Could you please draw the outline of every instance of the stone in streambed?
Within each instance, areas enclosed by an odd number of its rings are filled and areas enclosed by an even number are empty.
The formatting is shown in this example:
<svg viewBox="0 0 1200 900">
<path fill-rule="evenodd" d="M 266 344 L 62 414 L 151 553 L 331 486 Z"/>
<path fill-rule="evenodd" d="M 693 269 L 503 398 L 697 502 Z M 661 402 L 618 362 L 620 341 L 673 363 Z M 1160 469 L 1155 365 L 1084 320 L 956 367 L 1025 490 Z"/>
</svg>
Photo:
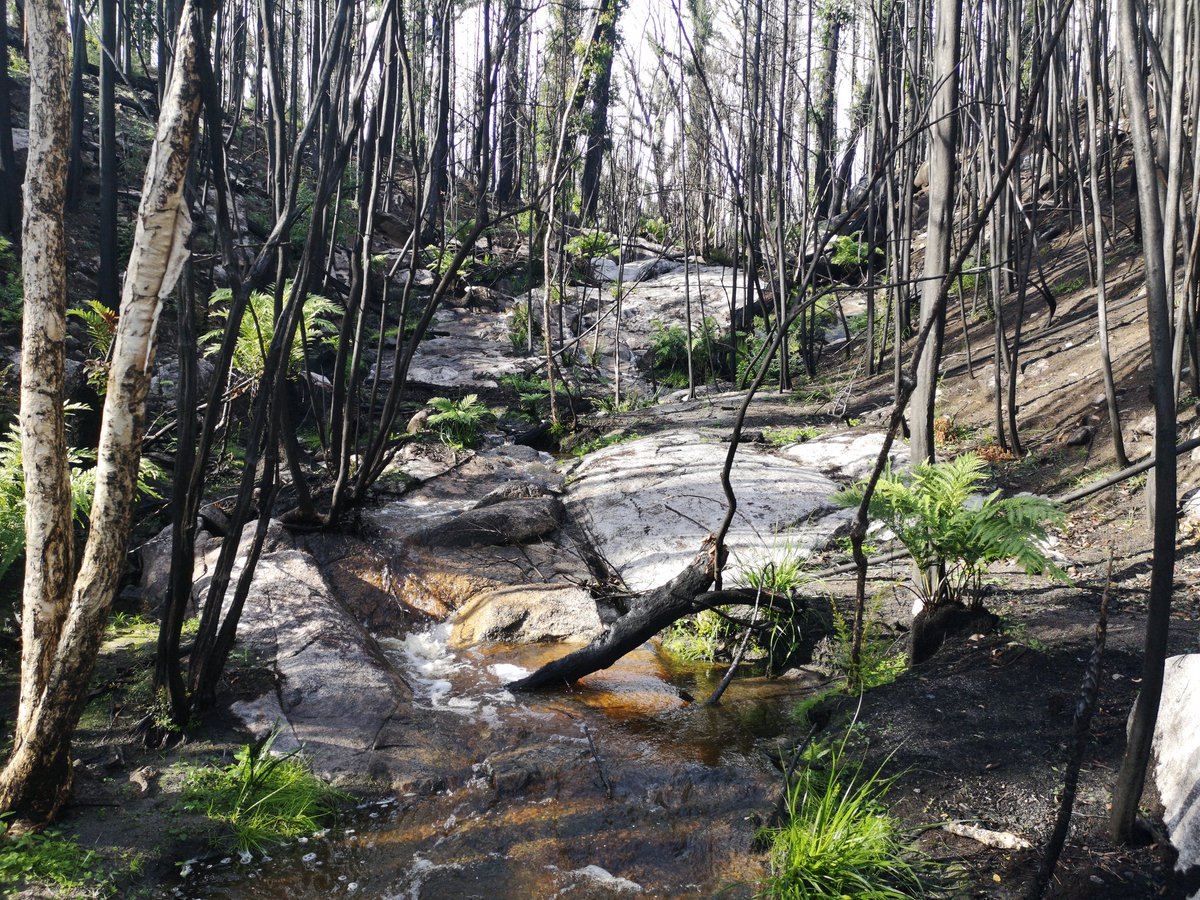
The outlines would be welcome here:
<svg viewBox="0 0 1200 900">
<path fill-rule="evenodd" d="M 480 593 L 457 612 L 451 635 L 451 643 L 458 646 L 467 646 L 485 642 L 529 643 L 547 641 L 588 642 L 603 631 L 595 601 L 586 589 L 570 585 L 524 584 L 495 588 Z"/>
</svg>

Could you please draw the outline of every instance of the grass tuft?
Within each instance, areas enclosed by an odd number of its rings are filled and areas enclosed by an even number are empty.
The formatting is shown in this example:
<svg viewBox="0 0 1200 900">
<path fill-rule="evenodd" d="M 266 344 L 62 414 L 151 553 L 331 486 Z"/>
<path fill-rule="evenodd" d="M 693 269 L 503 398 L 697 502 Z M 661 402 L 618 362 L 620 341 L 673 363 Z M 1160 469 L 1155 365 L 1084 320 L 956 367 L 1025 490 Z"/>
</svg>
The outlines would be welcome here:
<svg viewBox="0 0 1200 900">
<path fill-rule="evenodd" d="M 186 777 L 183 792 L 183 808 L 190 812 L 199 812 L 228 827 L 229 831 L 223 842 L 230 842 L 237 851 L 261 851 L 265 846 L 310 834 L 320 829 L 335 813 L 337 804 L 346 797 L 322 782 L 295 753 L 277 757 L 271 755 L 270 749 L 279 732 L 275 731 L 263 740 L 243 747 L 235 756 L 235 763 L 227 767 L 192 770 Z"/>
<path fill-rule="evenodd" d="M 780 828 L 767 830 L 761 835 L 769 841 L 771 874 L 763 886 L 761 897 L 783 900 L 850 897 L 877 900 L 930 896 L 924 876 L 931 865 L 907 845 L 905 831 L 882 803 L 892 781 L 882 776 L 881 768 L 871 772 L 846 757 L 845 742 L 827 751 L 810 751 L 810 759 L 788 791 L 786 809 L 787 821 Z"/>
</svg>

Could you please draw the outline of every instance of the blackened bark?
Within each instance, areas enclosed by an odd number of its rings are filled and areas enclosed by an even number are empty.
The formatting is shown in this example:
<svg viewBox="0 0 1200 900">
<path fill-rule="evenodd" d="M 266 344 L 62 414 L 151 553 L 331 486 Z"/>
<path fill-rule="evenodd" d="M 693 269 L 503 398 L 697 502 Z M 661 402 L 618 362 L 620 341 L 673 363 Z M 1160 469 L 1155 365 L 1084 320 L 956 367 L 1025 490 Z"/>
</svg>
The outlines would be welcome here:
<svg viewBox="0 0 1200 900">
<path fill-rule="evenodd" d="M 520 180 L 517 176 L 518 147 L 517 134 L 523 93 L 520 64 L 521 48 L 519 44 L 522 29 L 517 14 L 519 7 L 517 0 L 508 0 L 505 19 L 505 35 L 503 40 L 504 66 L 504 77 L 499 126 L 497 201 L 506 205 L 519 195 Z"/>
<path fill-rule="evenodd" d="M 97 299 L 110 309 L 116 309 L 120 301 L 118 280 L 117 207 L 118 180 L 117 176 L 115 110 L 115 90 L 116 68 L 114 62 L 117 41 L 116 28 L 116 0 L 101 0 L 102 31 L 101 40 L 99 117 L 100 121 L 100 220 L 98 224 L 99 253 L 100 257 L 97 290 Z"/>
<path fill-rule="evenodd" d="M 529 676 L 509 684 L 508 689 L 515 691 L 526 691 L 569 683 L 601 669 L 607 668 L 664 628 L 683 616 L 696 611 L 696 597 L 708 590 L 720 565 L 715 565 L 715 543 L 711 537 L 704 542 L 699 553 L 679 575 L 664 585 L 642 594 L 627 613 L 615 622 L 606 633 L 585 647 L 543 666 Z"/>
<path fill-rule="evenodd" d="M 590 83 L 589 109 L 583 169 L 580 182 L 581 214 L 584 223 L 595 221 L 598 203 L 600 179 L 604 156 L 611 148 L 611 136 L 608 120 L 608 115 L 611 96 L 611 70 L 617 35 L 617 20 L 620 8 L 615 0 L 601 0 L 596 44 L 592 52 L 593 77 Z"/>
</svg>

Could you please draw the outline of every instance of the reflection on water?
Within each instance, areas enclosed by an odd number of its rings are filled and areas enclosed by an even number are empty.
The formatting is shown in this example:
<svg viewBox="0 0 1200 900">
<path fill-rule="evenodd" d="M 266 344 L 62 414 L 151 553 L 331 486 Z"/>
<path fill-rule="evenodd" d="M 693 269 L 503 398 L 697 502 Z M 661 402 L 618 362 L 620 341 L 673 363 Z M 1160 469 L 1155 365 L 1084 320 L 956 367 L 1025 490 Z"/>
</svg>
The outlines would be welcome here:
<svg viewBox="0 0 1200 900">
<path fill-rule="evenodd" d="M 699 703 L 717 687 L 725 668 L 671 658 L 650 644 L 579 683 L 573 691 L 514 696 L 503 685 L 569 650 L 561 645 L 493 645 L 453 651 L 447 648 L 444 627 L 384 644 L 386 652 L 414 688 L 413 742 L 427 742 L 433 756 L 448 742 L 475 761 L 467 771 L 445 771 L 446 790 L 426 795 L 404 794 L 363 805 L 326 838 L 275 850 L 272 860 L 203 868 L 175 889 L 180 896 L 218 898 L 250 897 L 515 898 L 646 896 L 751 896 L 762 866 L 751 845 L 756 820 L 772 804 L 779 776 L 769 763 L 766 744 L 788 727 L 788 710 L 814 689 L 813 680 L 735 679 L 718 707 L 705 708 Z"/>
</svg>

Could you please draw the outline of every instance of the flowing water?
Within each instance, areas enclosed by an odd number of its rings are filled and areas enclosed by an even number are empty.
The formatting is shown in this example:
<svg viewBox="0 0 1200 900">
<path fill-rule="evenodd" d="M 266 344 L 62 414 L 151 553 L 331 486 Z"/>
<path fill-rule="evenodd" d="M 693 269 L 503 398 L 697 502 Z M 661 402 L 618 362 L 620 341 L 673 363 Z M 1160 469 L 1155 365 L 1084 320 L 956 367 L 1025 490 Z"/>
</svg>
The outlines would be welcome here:
<svg viewBox="0 0 1200 900">
<path fill-rule="evenodd" d="M 782 779 L 768 757 L 780 733 L 794 731 L 789 715 L 796 702 L 813 693 L 814 681 L 736 677 L 718 707 L 701 707 L 724 673 L 723 667 L 678 660 L 649 645 L 585 680 L 573 691 L 514 697 L 502 685 L 569 650 L 561 645 L 495 645 L 455 651 L 446 648 L 445 626 L 386 644 L 387 652 L 414 688 L 414 742 L 445 748 L 446 774 L 422 790 L 390 796 L 359 807 L 334 831 L 244 862 L 202 864 L 175 892 L 181 896 L 210 898 L 345 897 L 416 898 L 518 898 L 648 896 L 682 897 L 751 896 L 763 863 L 751 846 L 756 824 L 769 813 Z"/>
</svg>

